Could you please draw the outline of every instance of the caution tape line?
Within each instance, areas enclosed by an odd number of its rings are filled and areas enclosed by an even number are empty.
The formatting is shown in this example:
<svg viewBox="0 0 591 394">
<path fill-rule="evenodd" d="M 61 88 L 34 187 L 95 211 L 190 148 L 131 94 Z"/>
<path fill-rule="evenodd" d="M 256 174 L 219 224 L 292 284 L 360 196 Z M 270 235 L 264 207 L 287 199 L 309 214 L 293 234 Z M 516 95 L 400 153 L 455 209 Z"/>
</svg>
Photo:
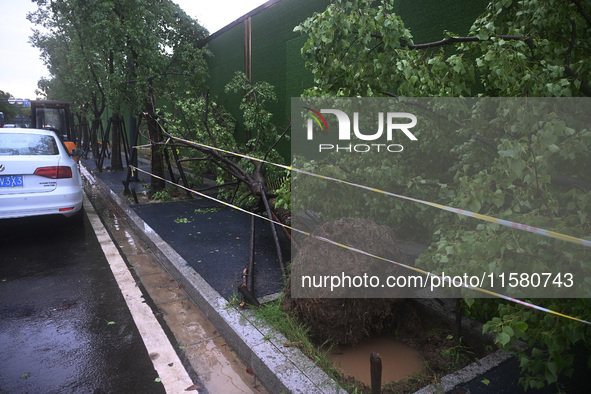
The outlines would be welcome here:
<svg viewBox="0 0 591 394">
<path fill-rule="evenodd" d="M 591 241 L 540 228 L 502 219 L 495 218 L 490 216 L 439 204 L 410 197 L 355 183 L 331 177 L 317 174 L 290 166 L 275 163 L 247 155 L 226 150 L 176 137 L 171 137 L 172 139 L 189 144 L 195 145 L 240 157 L 279 167 L 285 169 L 321 179 L 328 180 L 397 198 L 429 206 L 461 215 L 499 224 L 503 226 L 528 232 L 585 246 L 591 248 Z"/>
<path fill-rule="evenodd" d="M 317 240 L 349 250 L 358 253 L 411 270 L 424 275 L 434 277 L 448 281 L 450 280 L 433 273 L 379 256 L 370 253 L 357 248 L 346 245 L 290 226 L 239 207 L 211 196 L 186 187 L 154 174 L 137 167 L 130 165 L 131 171 L 138 171 L 160 180 L 164 181 L 176 187 L 208 199 L 225 206 L 261 219 L 288 229 L 295 232 L 311 237 Z M 586 324 L 591 325 L 591 322 L 575 317 L 564 314 L 533 304 L 526 302 L 498 293 L 477 287 L 467 285 L 462 282 L 462 286 L 468 289 L 477 291 L 521 305 L 544 312 Z"/>
</svg>

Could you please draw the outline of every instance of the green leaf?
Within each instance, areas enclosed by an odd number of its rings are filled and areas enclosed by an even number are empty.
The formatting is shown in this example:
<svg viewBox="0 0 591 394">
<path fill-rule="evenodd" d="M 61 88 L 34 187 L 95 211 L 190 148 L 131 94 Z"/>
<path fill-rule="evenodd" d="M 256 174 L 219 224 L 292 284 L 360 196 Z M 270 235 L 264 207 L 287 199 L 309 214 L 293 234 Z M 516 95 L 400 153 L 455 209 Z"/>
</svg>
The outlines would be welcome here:
<svg viewBox="0 0 591 394">
<path fill-rule="evenodd" d="M 546 380 L 549 384 L 555 383 L 558 379 L 558 370 L 557 366 L 555 362 L 549 362 L 546 366 L 545 376 Z"/>
<path fill-rule="evenodd" d="M 548 150 L 552 153 L 554 153 L 560 150 L 560 149 L 557 145 L 553 144 L 552 144 L 548 146 Z"/>
<path fill-rule="evenodd" d="M 486 31 L 482 30 L 480 30 L 477 35 L 477 36 L 480 40 L 485 41 L 489 39 L 489 36 Z"/>
<path fill-rule="evenodd" d="M 485 378 L 486 379 L 481 380 L 481 383 L 485 384 L 487 387 L 490 383 L 490 380 L 489 380 Z"/>
<path fill-rule="evenodd" d="M 518 151 L 514 149 L 506 149 L 504 150 L 499 150 L 498 152 L 500 156 L 507 157 L 516 157 L 518 153 Z"/>
<path fill-rule="evenodd" d="M 516 175 L 521 175 L 522 172 L 526 165 L 525 161 L 520 159 L 509 159 L 509 167 L 513 173 L 518 174 Z"/>
<path fill-rule="evenodd" d="M 544 356 L 544 352 L 541 349 L 537 348 L 533 348 L 531 352 L 532 357 L 535 358 L 540 358 Z"/>
<path fill-rule="evenodd" d="M 524 321 L 519 321 L 514 324 L 515 328 L 523 332 L 527 331 L 528 327 L 528 324 Z"/>
<path fill-rule="evenodd" d="M 511 338 L 506 332 L 502 332 L 497 334 L 495 341 L 497 343 L 502 347 L 506 346 L 511 340 Z"/>
</svg>

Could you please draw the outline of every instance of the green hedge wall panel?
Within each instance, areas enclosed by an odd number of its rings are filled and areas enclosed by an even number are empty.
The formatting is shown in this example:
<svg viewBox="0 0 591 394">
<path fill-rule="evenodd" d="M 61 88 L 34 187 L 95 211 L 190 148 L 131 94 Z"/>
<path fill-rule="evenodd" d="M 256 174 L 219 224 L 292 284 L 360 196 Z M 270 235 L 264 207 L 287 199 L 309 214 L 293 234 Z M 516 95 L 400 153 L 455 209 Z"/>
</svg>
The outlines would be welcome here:
<svg viewBox="0 0 591 394">
<path fill-rule="evenodd" d="M 313 78 L 305 66 L 300 50 L 307 38 L 293 31 L 294 27 L 316 12 L 322 12 L 330 2 L 329 0 L 282 0 L 266 8 L 246 15 L 241 19 L 251 18 L 251 69 L 253 81 L 266 81 L 274 86 L 278 100 L 267 108 L 274 114 L 274 122 L 279 127 L 284 127 L 289 123 L 290 97 L 298 97 L 307 88 L 313 86 Z M 416 44 L 443 39 L 445 30 L 466 36 L 472 23 L 484 10 L 489 1 L 482 0 L 459 1 L 455 0 L 403 0 L 394 2 L 396 13 L 400 15 L 407 27 L 411 29 Z M 225 94 L 224 87 L 233 77 L 236 71 L 245 71 L 245 23 L 239 20 L 235 25 L 230 26 L 215 34 L 207 44 L 214 56 L 209 59 L 210 75 L 208 84 L 212 95 L 222 102 L 239 123 L 242 119 L 239 107 L 240 94 Z M 289 144 L 285 143 L 278 148 L 287 159 L 289 155 Z M 244 140 L 244 132 L 238 128 L 236 136 L 238 140 Z"/>
</svg>

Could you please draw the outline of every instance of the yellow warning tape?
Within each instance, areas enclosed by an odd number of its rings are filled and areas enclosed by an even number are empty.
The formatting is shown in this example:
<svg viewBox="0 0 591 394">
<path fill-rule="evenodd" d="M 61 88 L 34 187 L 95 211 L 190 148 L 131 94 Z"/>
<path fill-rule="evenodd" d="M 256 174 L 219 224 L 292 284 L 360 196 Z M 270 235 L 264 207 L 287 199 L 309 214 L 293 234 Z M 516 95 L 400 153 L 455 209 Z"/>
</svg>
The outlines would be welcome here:
<svg viewBox="0 0 591 394">
<path fill-rule="evenodd" d="M 358 253 L 406 268 L 425 275 L 443 279 L 439 276 L 427 271 L 372 254 L 363 250 L 339 243 L 331 240 L 327 238 L 318 236 L 302 230 L 294 228 L 266 217 L 262 216 L 216 198 L 186 187 L 146 171 L 134 166 L 130 165 L 131 171 L 139 171 L 153 177 L 164 181 L 172 185 L 223 205 L 248 214 L 299 233 L 330 244 Z M 505 295 L 480 288 L 467 285 L 463 283 L 463 287 L 480 292 L 537 310 L 586 324 L 591 325 L 591 322 L 575 317 L 567 315 L 533 304 L 516 299 Z M 254 160 L 262 161 L 259 158 Z"/>
<path fill-rule="evenodd" d="M 331 177 L 317 174 L 290 166 L 275 163 L 254 157 L 191 141 L 176 137 L 170 136 L 171 139 L 185 143 L 185 144 L 198 146 L 218 151 L 240 157 L 279 167 L 288 170 L 304 174 L 321 179 L 329 180 L 378 193 L 418 203 L 461 215 L 499 224 L 500 225 L 524 231 L 589 247 L 591 247 L 591 241 L 547 230 L 515 222 L 497 218 L 473 212 L 439 204 L 389 192 L 379 189 L 362 185 Z"/>
</svg>

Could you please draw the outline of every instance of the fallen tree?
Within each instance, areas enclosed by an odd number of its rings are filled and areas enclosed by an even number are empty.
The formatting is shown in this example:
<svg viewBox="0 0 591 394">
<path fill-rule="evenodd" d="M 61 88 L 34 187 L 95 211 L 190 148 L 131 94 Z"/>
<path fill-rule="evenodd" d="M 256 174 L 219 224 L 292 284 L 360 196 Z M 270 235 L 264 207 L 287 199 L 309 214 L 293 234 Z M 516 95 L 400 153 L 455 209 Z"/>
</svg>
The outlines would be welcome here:
<svg viewBox="0 0 591 394">
<path fill-rule="evenodd" d="M 226 90 L 244 92 L 240 107 L 243 112 L 242 122 L 246 138 L 243 144 L 238 143 L 235 138 L 236 128 L 234 119 L 210 97 L 209 91 L 199 96 L 189 96 L 176 102 L 172 113 L 144 114 L 142 117 L 150 130 L 156 126 L 163 137 L 158 140 L 152 139 L 153 132 L 143 136 L 150 142 L 152 151 L 160 152 L 169 168 L 171 178 L 174 179 L 170 158 L 171 154 L 182 179 L 184 189 L 202 194 L 210 190 L 212 186 L 199 188 L 203 174 L 214 175 L 216 182 L 217 196 L 233 204 L 289 225 L 290 216 L 288 211 L 275 206 L 276 189 L 280 187 L 285 174 L 276 168 L 267 169 L 263 161 L 282 162 L 282 158 L 277 152 L 275 148 L 287 134 L 289 126 L 280 133 L 271 121 L 272 115 L 264 108 L 267 102 L 276 98 L 272 86 L 264 82 L 254 83 L 241 73 L 237 73 L 235 77 L 228 85 Z M 275 223 L 269 222 L 279 265 L 285 277 L 286 272 L 278 233 Z M 249 263 L 248 275 L 247 298 L 254 299 L 252 284 L 253 266 Z M 185 174 L 182 163 L 188 163 L 193 175 L 192 182 Z M 254 248 L 254 237 L 251 236 L 251 249 Z M 269 188 L 269 178 L 274 185 Z M 255 231 L 252 225 L 251 232 Z"/>
</svg>

